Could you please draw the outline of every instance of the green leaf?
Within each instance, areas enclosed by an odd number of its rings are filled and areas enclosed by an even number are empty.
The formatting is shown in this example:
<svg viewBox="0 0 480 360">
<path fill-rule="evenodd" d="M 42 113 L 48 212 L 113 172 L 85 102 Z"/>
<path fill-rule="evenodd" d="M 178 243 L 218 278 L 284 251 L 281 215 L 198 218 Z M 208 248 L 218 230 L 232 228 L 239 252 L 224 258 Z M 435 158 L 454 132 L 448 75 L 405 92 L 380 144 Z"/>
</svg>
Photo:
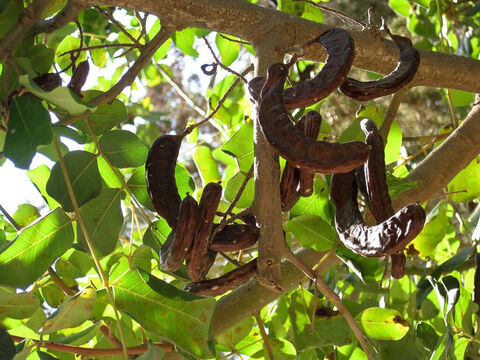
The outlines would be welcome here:
<svg viewBox="0 0 480 360">
<path fill-rule="evenodd" d="M 53 134 L 50 123 L 50 117 L 47 111 L 38 99 L 31 97 L 14 97 L 11 102 L 7 133 L 3 152 L 5 156 L 14 162 L 16 166 L 25 169 L 29 167 L 38 145 L 45 144 L 49 144 L 52 140 Z"/>
<path fill-rule="evenodd" d="M 281 359 L 286 360 L 293 359 L 291 360 L 297 359 L 297 352 L 295 347 L 292 343 L 285 339 L 278 338 L 276 339 L 270 339 L 270 343 L 272 354 L 275 359 Z M 266 348 L 264 348 L 264 358 L 268 358 L 269 354 Z"/>
<path fill-rule="evenodd" d="M 324 21 L 324 15 L 321 9 L 312 5 L 313 4 L 305 3 L 304 10 L 302 16 L 302 18 L 313 21 L 319 23 L 323 23 Z"/>
<path fill-rule="evenodd" d="M 99 195 L 102 189 L 102 184 L 96 160 L 96 155 L 89 152 L 81 151 L 73 151 L 65 155 L 64 159 L 66 170 L 72 186 L 75 197 L 79 207 Z M 67 212 L 75 211 L 68 190 L 60 164 L 57 161 L 52 170 L 51 175 L 47 183 L 46 188 L 47 193 L 60 203 Z"/>
<path fill-rule="evenodd" d="M 80 213 L 85 223 L 91 242 L 100 255 L 106 255 L 111 253 L 115 248 L 118 241 L 118 237 L 123 225 L 124 220 L 121 208 L 120 201 L 123 195 L 123 191 L 119 189 L 106 188 L 94 199 L 88 202 L 80 208 Z M 88 250 L 88 247 L 83 233 L 78 226 L 77 237 L 78 243 Z"/>
<path fill-rule="evenodd" d="M 55 269 L 60 277 L 67 279 L 76 279 L 80 277 L 85 276 L 90 270 L 94 268 L 94 262 L 90 255 L 87 252 L 73 248 L 64 253 L 61 258 L 56 261 L 55 265 Z"/>
<path fill-rule="evenodd" d="M 200 174 L 202 180 L 203 186 L 211 182 L 218 182 L 221 178 L 218 169 L 218 165 L 215 159 L 213 158 L 211 149 L 207 146 L 200 146 L 195 149 L 193 154 L 193 158 L 196 166 Z"/>
<path fill-rule="evenodd" d="M 169 39 L 162 44 L 155 53 L 153 57 L 153 58 L 157 63 L 160 59 L 161 61 L 167 54 L 171 46 L 172 40 L 170 37 Z"/>
<path fill-rule="evenodd" d="M 85 144 L 87 141 L 87 137 L 85 133 L 76 130 L 67 126 L 57 125 L 56 124 L 52 126 L 52 127 L 54 134 L 58 137 L 66 137 L 78 143 L 79 144 Z"/>
<path fill-rule="evenodd" d="M 411 4 L 406 0 L 389 0 L 389 6 L 396 12 L 401 15 L 405 18 L 409 18 L 410 9 L 412 8 Z"/>
<path fill-rule="evenodd" d="M 106 186 L 110 188 L 121 188 L 122 184 L 119 179 L 117 172 L 118 172 L 114 167 L 112 170 L 112 168 L 107 162 L 104 157 L 99 156 L 98 158 L 97 156 L 97 164 L 99 171 L 100 174 Z"/>
<path fill-rule="evenodd" d="M 71 50 L 75 50 L 80 48 L 80 38 L 69 35 L 65 36 L 58 46 L 55 53 L 55 61 L 61 69 L 67 68 L 71 64 L 71 60 L 68 54 L 63 55 L 63 53 L 67 52 Z M 76 59 L 76 64 L 86 60 L 86 52 L 80 52 L 80 55 L 78 59 Z M 68 72 L 71 76 L 71 67 Z"/>
<path fill-rule="evenodd" d="M 318 216 L 307 214 L 293 218 L 295 219 L 286 222 L 287 229 L 293 233 L 301 245 L 303 247 L 310 248 L 319 251 L 329 250 L 337 244 L 337 237 L 335 232 L 330 225 Z"/>
<path fill-rule="evenodd" d="M 148 210 L 154 211 L 153 205 L 147 190 L 146 180 L 145 175 L 145 164 L 135 170 L 128 180 L 127 185 L 130 190 L 134 196 L 139 202 L 141 205 L 145 206 Z M 182 166 L 176 165 L 180 168 Z"/>
<path fill-rule="evenodd" d="M 66 250 L 70 248 L 73 242 L 73 232 L 71 220 L 61 208 L 58 208 L 28 227 L 23 229 L 19 235 L 4 251 L 0 253 L 0 284 L 16 287 L 24 288 L 32 283 L 40 277 L 54 261 L 57 257 L 63 254 Z"/>
<path fill-rule="evenodd" d="M 225 66 L 230 66 L 237 58 L 239 54 L 240 47 L 239 43 L 228 40 L 223 37 L 218 32 L 215 39 L 215 42 L 220 53 L 221 61 Z"/>
<path fill-rule="evenodd" d="M 408 322 L 404 319 L 403 319 L 398 311 L 393 309 L 377 308 L 373 307 L 365 310 L 356 317 L 358 319 L 367 336 L 381 340 L 398 340 L 405 336 L 409 329 Z"/>
<path fill-rule="evenodd" d="M 236 345 L 248 335 L 252 329 L 254 324 L 254 317 L 247 317 L 226 331 L 219 335 L 216 339 L 218 343 L 222 345 L 228 349 L 234 350 Z"/>
<path fill-rule="evenodd" d="M 64 337 L 55 338 L 55 343 L 66 344 L 73 346 L 80 346 L 86 344 L 91 340 L 99 333 L 102 322 L 99 321 L 83 330 Z"/>
<path fill-rule="evenodd" d="M 450 94 L 452 101 L 453 105 L 458 107 L 471 105 L 470 104 L 474 101 L 474 94 L 470 92 L 462 91 L 463 90 L 450 89 Z"/>
<path fill-rule="evenodd" d="M 241 171 L 247 174 L 253 162 L 253 123 L 247 123 L 242 125 L 238 131 L 222 146 L 222 151 L 223 151 L 236 159 L 240 170 Z"/>
<path fill-rule="evenodd" d="M 188 194 L 192 194 L 195 190 L 195 183 L 191 177 L 187 169 L 181 164 L 177 164 L 175 168 L 175 177 L 178 190 L 179 194 L 182 199 Z"/>
<path fill-rule="evenodd" d="M 329 222 L 333 215 L 333 207 L 329 199 L 329 187 L 327 183 L 319 176 L 315 176 L 314 181 L 314 191 L 312 195 L 308 197 L 301 197 L 290 211 L 291 217 L 295 217 L 300 215 L 304 215 L 308 214 L 320 216 L 323 220 Z"/>
<path fill-rule="evenodd" d="M 451 181 L 448 185 L 448 192 L 465 191 L 458 193 L 449 195 L 452 201 L 457 202 L 466 202 L 471 201 L 480 197 L 480 156 L 472 161 L 469 165 L 458 173 Z"/>
<path fill-rule="evenodd" d="M 162 245 L 165 241 L 172 229 L 170 228 L 165 219 L 161 219 L 156 221 L 151 225 L 147 229 L 144 234 L 143 241 L 144 244 L 150 247 L 157 253 L 159 252 Z"/>
<path fill-rule="evenodd" d="M 40 293 L 43 299 L 50 307 L 55 308 L 59 307 L 66 299 L 67 297 L 63 291 L 55 284 L 52 282 L 50 282 L 40 288 Z M 55 264 L 55 267 L 58 263 L 59 259 Z M 43 319 L 42 322 L 43 324 Z"/>
<path fill-rule="evenodd" d="M 91 58 L 92 58 L 93 64 L 101 68 L 104 68 L 107 62 L 107 52 L 105 48 L 97 48 L 95 49 L 91 49 L 89 50 Z M 96 37 L 92 37 L 89 44 L 90 47 L 103 45 L 103 41 L 100 38 Z"/>
<path fill-rule="evenodd" d="M 40 217 L 40 213 L 36 207 L 30 204 L 20 204 L 18 207 L 17 211 L 13 214 L 13 218 L 18 225 L 22 228 L 23 228 L 29 225 L 34 221 Z"/>
<path fill-rule="evenodd" d="M 99 106 L 94 113 L 90 114 L 89 118 L 95 135 L 101 135 L 121 123 L 128 121 L 127 111 L 125 105 L 120 100 L 116 99 L 110 103 L 106 103 Z M 84 92 L 83 91 L 84 100 L 89 101 L 103 92 L 95 90 L 89 90 Z M 90 134 L 89 128 L 84 119 L 76 122 L 73 125 L 86 133 Z"/>
<path fill-rule="evenodd" d="M 418 236 L 414 239 L 412 244 L 417 251 L 419 251 L 421 257 L 425 259 L 428 258 L 433 258 L 436 246 L 442 241 L 447 231 L 447 228 L 449 223 L 446 214 L 445 208 L 442 203 L 439 203 L 436 215 L 427 217 L 426 223 L 423 229 Z"/>
<path fill-rule="evenodd" d="M 120 310 L 128 313 L 146 329 L 160 335 L 178 346 L 183 350 L 197 357 L 211 357 L 213 353 L 212 333 L 211 322 L 215 302 L 214 298 L 201 298 L 189 293 L 186 293 L 140 269 L 134 270 L 128 270 L 127 258 L 122 258 L 111 275 L 112 284 L 116 304 Z M 188 336 L 185 336 L 185 329 L 188 329 Z"/>
<path fill-rule="evenodd" d="M 4 318 L 7 317 L 17 319 L 24 319 L 28 318 L 34 314 L 40 307 L 40 303 L 38 298 L 33 294 L 29 292 L 14 293 L 2 291 L 0 289 L 0 318 Z"/>
<path fill-rule="evenodd" d="M 228 182 L 226 187 L 224 193 L 225 198 L 231 203 L 235 198 L 240 188 L 245 181 L 246 175 L 242 172 L 237 172 Z M 236 204 L 236 207 L 244 209 L 248 207 L 252 204 L 254 196 L 254 182 L 252 176 L 248 181 L 239 199 Z"/>
<path fill-rule="evenodd" d="M 438 341 L 439 337 L 432 326 L 425 322 L 421 322 L 417 325 L 416 332 L 417 338 L 421 341 L 424 347 L 429 351 L 433 351 L 435 348 Z"/>
<path fill-rule="evenodd" d="M 199 54 L 193 47 L 195 39 L 195 28 L 187 28 L 179 32 L 176 32 L 172 37 L 175 44 L 185 55 L 188 55 L 196 58 Z"/>
<path fill-rule="evenodd" d="M 426 8 L 428 8 L 430 4 L 431 0 L 411 0 L 415 3 Z"/>
<path fill-rule="evenodd" d="M 96 301 L 96 290 L 90 286 L 86 286 L 80 293 L 69 299 L 64 303 L 61 306 L 57 311 L 47 318 L 40 333 L 43 334 L 49 334 L 57 331 L 61 329 L 77 327 L 87 320 L 89 319 Z"/>
<path fill-rule="evenodd" d="M 0 15 L 0 39 L 2 39 L 17 23 L 20 17 L 23 12 L 23 1 L 19 0 L 10 0 L 1 12 Z M 4 5 L 2 3 L 2 8 Z"/>
<path fill-rule="evenodd" d="M 111 130 L 103 135 L 99 140 L 100 146 L 103 153 L 112 165 L 119 168 L 138 167 L 144 164 L 147 158 L 149 147 L 144 143 L 132 132 L 124 130 Z"/>
<path fill-rule="evenodd" d="M 46 190 L 46 185 L 51 173 L 50 169 L 44 163 L 36 168 L 31 170 L 27 170 L 27 175 L 31 181 L 35 186 L 42 196 L 44 200 L 48 203 L 49 208 L 52 210 L 60 205 L 56 200 L 49 196 Z"/>
<path fill-rule="evenodd" d="M 295 344 L 297 351 L 301 352 L 311 347 L 318 347 L 328 345 L 342 345 L 351 342 L 352 337 L 351 332 L 346 321 L 343 316 L 337 314 L 328 308 L 317 308 L 315 314 L 315 319 L 313 333 L 310 333 L 313 308 L 314 304 L 314 295 L 303 289 L 301 289 L 291 295 L 291 302 L 288 311 L 291 320 Z M 325 313 L 329 315 L 321 315 Z"/>
</svg>

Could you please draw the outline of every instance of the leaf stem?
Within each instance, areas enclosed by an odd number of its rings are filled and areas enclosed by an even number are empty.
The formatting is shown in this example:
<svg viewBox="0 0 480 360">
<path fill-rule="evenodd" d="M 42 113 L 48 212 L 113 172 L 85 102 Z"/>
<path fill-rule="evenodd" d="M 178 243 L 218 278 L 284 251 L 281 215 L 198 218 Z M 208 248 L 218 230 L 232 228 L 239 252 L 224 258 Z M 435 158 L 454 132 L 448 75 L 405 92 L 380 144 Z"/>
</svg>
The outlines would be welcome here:
<svg viewBox="0 0 480 360">
<path fill-rule="evenodd" d="M 126 346 L 126 341 L 124 336 L 119 314 L 115 304 L 114 297 L 108 278 L 104 272 L 90 238 L 86 225 L 80 212 L 79 208 L 73 189 L 58 141 L 58 139 L 55 134 L 53 137 L 53 141 L 60 165 L 72 204 L 74 208 L 78 224 L 79 224 L 82 231 L 89 250 L 91 254 L 98 272 L 100 276 L 102 283 L 106 290 L 111 304 L 114 310 L 115 317 L 117 322 L 117 326 L 120 334 L 123 352 L 123 356 L 125 360 L 128 360 L 128 350 Z"/>
</svg>

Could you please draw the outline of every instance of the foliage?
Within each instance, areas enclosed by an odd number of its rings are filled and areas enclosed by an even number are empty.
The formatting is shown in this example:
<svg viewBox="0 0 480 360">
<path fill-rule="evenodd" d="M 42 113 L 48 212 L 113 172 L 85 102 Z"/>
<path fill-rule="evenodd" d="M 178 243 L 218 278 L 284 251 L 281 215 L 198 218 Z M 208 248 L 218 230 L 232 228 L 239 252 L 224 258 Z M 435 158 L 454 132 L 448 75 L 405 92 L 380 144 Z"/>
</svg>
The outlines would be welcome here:
<svg viewBox="0 0 480 360">
<path fill-rule="evenodd" d="M 68 344 L 78 349 L 113 349 L 109 356 L 94 356 L 99 359 L 122 359 L 114 350 L 120 340 L 128 349 L 144 345 L 144 354 L 137 359 L 163 359 L 170 343 L 187 358 L 224 358 L 235 354 L 254 359 L 268 358 L 268 350 L 278 359 L 360 359 L 367 359 L 344 319 L 324 296 L 305 284 L 260 310 L 259 318 L 268 330 L 268 346 L 252 316 L 217 337 L 213 337 L 212 320 L 217 299 L 198 297 L 182 290 L 188 279 L 185 266 L 173 274 L 160 271 L 158 251 L 172 229 L 154 213 L 145 182 L 145 162 L 150 145 L 160 133 L 184 130 L 179 110 L 154 105 L 176 103 L 193 124 L 203 118 L 201 98 L 208 97 L 208 113 L 219 106 L 210 127 L 202 127 L 185 139 L 175 174 L 181 198 L 190 193 L 198 200 L 206 183 L 220 180 L 225 191 L 218 211 L 224 211 L 233 202 L 254 161 L 252 110 L 244 86 L 238 84 L 222 104 L 221 99 L 237 77 L 219 69 L 212 80 L 199 71 L 201 63 L 211 61 L 201 36 L 208 38 L 223 64 L 241 72 L 255 55 L 251 46 L 232 41 L 232 37 L 193 27 L 174 32 L 143 65 L 133 84 L 124 83 L 123 92 L 108 101 L 99 100 L 140 57 L 143 46 L 147 46 L 161 26 L 154 16 L 127 10 L 91 8 L 78 13 L 78 25 L 72 22 L 51 32 L 20 37 L 12 53 L 0 62 L 0 139 L 1 163 L 8 159 L 25 172 L 46 202 L 42 208 L 20 203 L 15 214 L 0 214 L 0 354 L 8 359 L 73 359 L 72 355 L 48 344 Z M 362 258 L 339 245 L 334 228 L 333 205 L 329 199 L 329 176 L 316 175 L 313 195 L 302 199 L 285 215 L 284 229 L 289 246 L 334 251 L 341 261 L 322 276 L 340 297 L 383 359 L 450 359 L 479 358 L 478 305 L 472 297 L 479 284 L 474 268 L 477 242 L 480 238 L 480 174 L 478 157 L 449 183 L 448 191 L 467 190 L 445 199 L 435 199 L 425 205 L 429 217 L 422 233 L 408 248 L 407 276 L 395 281 L 384 277 L 384 259 Z M 480 53 L 480 2 L 389 0 L 389 6 L 396 14 L 396 21 L 404 22 L 417 48 L 452 53 L 477 59 Z M 402 141 L 407 131 L 396 121 L 389 132 L 385 155 L 390 170 L 389 185 L 393 196 L 416 185 L 403 178 L 417 165 L 416 147 Z M 358 124 L 364 116 L 380 124 L 387 108 L 377 103 L 361 109 L 340 133 L 335 125 L 322 127 L 322 137 L 344 140 L 364 140 Z M 18 0 L 0 1 L 0 45 L 30 5 Z M 279 10 L 321 23 L 330 15 L 310 4 L 288 0 L 278 0 Z M 77 64 L 88 57 L 92 69 L 81 98 L 66 86 Z M 440 91 L 445 108 L 449 100 L 458 115 L 464 116 L 473 102 L 473 93 Z M 249 181 L 233 209 L 235 214 L 251 206 L 255 196 L 253 180 Z M 36 80 L 40 75 L 62 71 L 63 86 L 45 90 Z M 191 89 L 180 90 L 191 100 L 185 103 L 169 86 L 190 80 Z M 310 62 L 300 61 L 290 80 L 299 81 Z M 210 278 L 232 268 L 217 260 Z M 48 157 L 44 164 L 31 169 L 32 159 L 40 153 Z M 197 69 L 185 71 L 183 80 L 177 70 L 193 60 Z M 63 6 L 57 1 L 44 12 L 45 19 Z M 331 106 L 328 100 L 313 107 L 323 112 Z M 120 22 L 113 24 L 102 12 L 112 15 Z M 140 90 L 147 86 L 159 88 L 160 96 L 152 90 Z M 38 348 L 33 340 L 39 340 L 39 333 L 45 343 Z M 200 110 L 189 107 L 197 102 Z"/>
</svg>

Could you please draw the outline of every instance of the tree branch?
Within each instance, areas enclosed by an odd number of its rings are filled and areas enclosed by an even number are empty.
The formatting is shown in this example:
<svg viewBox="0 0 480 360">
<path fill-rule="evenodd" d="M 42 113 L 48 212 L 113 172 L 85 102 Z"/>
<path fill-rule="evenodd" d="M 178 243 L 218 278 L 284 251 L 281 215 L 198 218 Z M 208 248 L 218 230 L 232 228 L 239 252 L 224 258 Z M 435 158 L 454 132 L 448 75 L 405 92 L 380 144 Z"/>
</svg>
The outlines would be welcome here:
<svg viewBox="0 0 480 360">
<path fill-rule="evenodd" d="M 187 0 L 154 0 L 147 2 L 139 0 L 75 0 L 89 6 L 101 4 L 117 6 L 149 12 L 160 17 L 162 25 L 170 25 L 177 29 L 188 27 L 196 27 L 233 35 L 248 41 L 256 48 L 268 36 L 282 48 L 300 46 L 328 28 L 327 26 L 303 19 L 286 13 L 238 0 L 205 0 L 201 1 Z M 419 50 L 421 57 L 421 63 L 412 85 L 460 89 L 466 91 L 480 93 L 480 80 L 476 74 L 480 73 L 480 61 L 466 57 L 423 50 Z M 356 45 L 354 66 L 385 75 L 395 68 L 398 60 L 398 50 L 393 41 L 385 39 L 381 40 L 377 39 L 368 31 L 350 31 Z M 305 58 L 314 61 L 325 61 L 326 54 L 321 46 L 313 46 L 306 50 Z"/>
</svg>

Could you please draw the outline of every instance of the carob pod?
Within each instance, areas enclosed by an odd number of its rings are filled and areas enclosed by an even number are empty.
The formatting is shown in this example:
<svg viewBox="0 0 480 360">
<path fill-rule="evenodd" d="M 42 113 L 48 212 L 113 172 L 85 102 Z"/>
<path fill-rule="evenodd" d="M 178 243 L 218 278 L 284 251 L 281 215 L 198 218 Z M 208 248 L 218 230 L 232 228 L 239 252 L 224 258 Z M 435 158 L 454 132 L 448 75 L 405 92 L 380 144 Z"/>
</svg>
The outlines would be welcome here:
<svg viewBox="0 0 480 360">
<path fill-rule="evenodd" d="M 331 197 L 332 201 L 336 207 L 335 216 L 336 229 L 340 239 L 345 246 L 355 252 L 366 257 L 378 257 L 395 254 L 404 249 L 406 245 L 418 235 L 422 229 L 425 221 L 425 213 L 422 207 L 416 204 L 411 204 L 403 208 L 383 222 L 374 226 L 367 226 L 364 222 L 361 214 L 358 208 L 357 197 L 357 186 L 355 180 L 355 171 L 351 171 L 347 173 L 333 174 L 331 181 Z"/>
<path fill-rule="evenodd" d="M 174 272 L 180 268 L 187 255 L 190 250 L 193 243 L 199 218 L 199 210 L 197 201 L 189 195 L 187 195 L 180 204 L 178 223 L 175 230 L 170 233 L 160 250 L 160 263 L 161 269 L 165 271 Z"/>
<path fill-rule="evenodd" d="M 231 252 L 245 249 L 255 244 L 258 240 L 260 229 L 254 225 L 232 224 L 226 226 L 220 231 L 216 233 L 210 245 L 209 249 L 213 251 L 222 252 Z M 219 225 L 215 224 L 213 228 Z"/>
<path fill-rule="evenodd" d="M 33 80 L 39 87 L 45 91 L 51 91 L 58 87 L 62 85 L 62 80 L 59 74 L 57 73 L 46 73 L 33 78 Z"/>
<path fill-rule="evenodd" d="M 340 87 L 340 91 L 347 96 L 356 100 L 365 101 L 388 95 L 394 93 L 412 81 L 418 69 L 420 62 L 420 53 L 414 48 L 410 39 L 406 37 L 391 34 L 389 30 L 385 28 L 388 34 L 395 43 L 399 50 L 399 59 L 396 67 L 391 73 L 380 79 L 372 81 L 362 82 L 348 77 Z"/>
<path fill-rule="evenodd" d="M 382 138 L 374 122 L 368 119 L 363 119 L 360 124 L 362 131 L 366 134 L 365 143 L 372 147 L 368 158 L 362 169 L 363 178 L 365 183 L 365 187 L 360 189 L 377 223 L 381 223 L 393 215 L 394 211 L 386 182 L 384 147 Z M 392 254 L 391 259 L 391 273 L 394 278 L 400 278 L 404 276 L 406 262 L 406 258 L 403 251 L 397 254 Z"/>
<path fill-rule="evenodd" d="M 146 179 L 148 192 L 156 211 L 161 217 L 165 218 L 168 224 L 172 229 L 176 228 L 181 200 L 176 183 L 175 176 L 175 168 L 180 147 L 184 135 L 162 135 L 154 142 L 149 151 L 146 162 Z"/>
<path fill-rule="evenodd" d="M 194 293 L 201 296 L 218 296 L 247 282 L 255 275 L 257 268 L 257 259 L 255 259 L 233 270 L 218 278 L 206 280 L 191 284 L 187 284 L 183 290 Z"/>
<path fill-rule="evenodd" d="M 217 253 L 213 251 L 209 250 L 211 241 L 210 236 L 212 232 L 213 223 L 222 193 L 222 186 L 218 183 L 211 183 L 206 185 L 203 191 L 199 204 L 199 219 L 192 248 L 186 259 L 186 263 L 189 276 L 193 282 L 197 282 L 203 279 L 214 262 Z"/>
<path fill-rule="evenodd" d="M 306 137 L 313 138 L 311 139 L 317 140 L 320 130 L 322 121 L 322 117 L 318 112 L 314 111 L 309 111 L 306 115 L 305 119 L 305 123 L 303 131 Z M 310 197 L 313 193 L 314 172 L 309 171 L 305 169 L 300 171 L 299 190 L 301 197 Z"/>
<path fill-rule="evenodd" d="M 88 76 L 89 70 L 89 65 L 88 60 L 82 61 L 84 62 L 79 63 L 77 67 L 75 68 L 73 72 L 72 77 L 68 86 L 74 93 L 81 97 L 82 97 L 81 90 L 81 89 L 85 83 Z"/>
<path fill-rule="evenodd" d="M 296 86 L 286 89 L 284 97 L 285 105 L 288 110 L 309 106 L 314 104 L 326 97 L 340 86 L 345 80 L 351 68 L 353 61 L 355 49 L 355 44 L 352 38 L 348 32 L 342 29 L 333 28 L 326 31 L 307 44 L 319 43 L 326 51 L 328 55 L 322 70 L 312 79 Z M 248 86 L 250 94 L 254 100 L 259 101 L 261 90 L 265 82 L 265 77 L 256 77 L 249 82 Z"/>
<path fill-rule="evenodd" d="M 287 66 L 281 63 L 271 64 L 267 71 L 267 79 L 261 93 L 258 117 L 261 129 L 266 139 L 278 154 L 297 167 L 314 172 L 327 173 L 347 172 L 361 165 L 366 161 L 369 151 L 368 145 L 358 141 L 341 144 L 319 141 L 307 137 L 292 124 L 283 102 L 283 87 L 288 71 Z"/>
</svg>

